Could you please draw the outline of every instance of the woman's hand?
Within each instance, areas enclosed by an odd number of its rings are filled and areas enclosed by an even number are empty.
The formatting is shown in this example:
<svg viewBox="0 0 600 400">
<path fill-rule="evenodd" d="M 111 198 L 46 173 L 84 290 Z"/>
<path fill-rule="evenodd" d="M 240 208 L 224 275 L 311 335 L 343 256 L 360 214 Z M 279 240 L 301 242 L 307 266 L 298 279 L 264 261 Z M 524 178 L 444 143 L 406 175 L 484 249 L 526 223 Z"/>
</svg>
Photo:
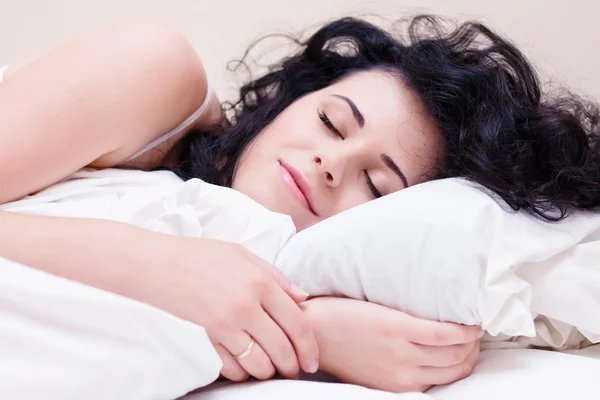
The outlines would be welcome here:
<svg viewBox="0 0 600 400">
<path fill-rule="evenodd" d="M 393 392 L 424 391 L 434 385 L 450 383 L 468 376 L 472 371 L 479 355 L 479 339 L 484 333 L 477 327 L 435 322 L 416 318 L 380 305 L 351 299 L 329 298 L 316 298 L 301 304 L 312 324 L 319 344 L 321 369 L 345 382 Z"/>
<path fill-rule="evenodd" d="M 318 367 L 318 346 L 307 318 L 296 302 L 306 300 L 306 294 L 294 286 L 275 268 L 240 245 L 215 240 L 174 237 L 168 250 L 172 253 L 172 266 L 160 269 L 158 282 L 163 282 L 164 287 L 158 300 L 160 307 L 182 318 L 203 326 L 207 331 L 224 363 L 222 375 L 231 380 L 244 380 L 250 375 L 258 379 L 268 379 L 278 372 L 285 377 L 293 378 L 298 375 L 300 365 L 306 372 L 315 372 Z M 256 342 L 249 353 L 238 361 L 233 357 L 246 352 L 252 340 Z"/>
<path fill-rule="evenodd" d="M 305 300 L 306 295 L 296 288 L 272 266 L 239 245 L 215 240 L 167 235 L 126 223 L 106 220 L 40 216 L 0 211 L 0 255 L 9 259 L 52 274 L 134 299 L 205 327 L 224 361 L 223 375 L 231 379 L 244 379 L 249 374 L 258 378 L 269 378 L 277 370 L 286 377 L 296 377 L 300 367 L 309 373 L 318 367 L 318 347 L 307 317 L 302 312 L 297 302 Z M 244 353 L 252 338 L 257 342 L 248 355 L 237 362 L 232 356 Z M 31 251 L 31 243 L 35 243 L 36 251 Z"/>
</svg>

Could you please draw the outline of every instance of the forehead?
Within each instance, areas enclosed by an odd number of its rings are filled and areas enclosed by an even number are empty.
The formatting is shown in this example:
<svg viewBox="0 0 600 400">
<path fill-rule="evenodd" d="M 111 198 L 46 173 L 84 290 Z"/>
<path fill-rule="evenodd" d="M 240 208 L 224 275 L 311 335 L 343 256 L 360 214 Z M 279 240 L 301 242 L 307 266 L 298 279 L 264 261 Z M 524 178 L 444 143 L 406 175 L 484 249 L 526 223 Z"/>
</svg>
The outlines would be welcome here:
<svg viewBox="0 0 600 400">
<path fill-rule="evenodd" d="M 331 85 L 323 90 L 325 95 L 336 94 L 346 96 L 354 102 L 365 118 L 364 130 L 372 141 L 376 141 L 384 145 L 388 149 L 390 157 L 404 159 L 412 155 L 418 155 L 421 162 L 423 162 L 423 155 L 430 159 L 435 158 L 439 155 L 439 146 L 441 137 L 437 125 L 418 95 L 399 78 L 390 73 L 383 71 L 368 71 L 354 74 Z"/>
<path fill-rule="evenodd" d="M 393 126 L 397 129 L 403 124 L 415 124 L 429 130 L 437 128 L 425 106 L 416 93 L 411 89 L 399 78 L 385 71 L 367 71 L 353 74 L 323 89 L 323 94 L 337 94 L 346 96 L 352 99 L 359 109 L 366 117 L 371 116 L 369 123 L 381 126 L 385 125 L 389 128 Z"/>
</svg>

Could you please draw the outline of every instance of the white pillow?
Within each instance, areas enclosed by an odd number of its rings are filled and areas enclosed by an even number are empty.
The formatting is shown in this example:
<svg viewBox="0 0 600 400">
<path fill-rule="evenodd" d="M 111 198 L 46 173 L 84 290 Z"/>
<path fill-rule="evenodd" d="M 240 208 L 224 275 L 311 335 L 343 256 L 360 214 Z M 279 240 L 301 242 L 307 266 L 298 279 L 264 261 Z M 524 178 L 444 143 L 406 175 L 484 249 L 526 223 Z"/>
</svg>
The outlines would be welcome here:
<svg viewBox="0 0 600 400">
<path fill-rule="evenodd" d="M 565 309 L 576 313 L 569 324 L 582 328 L 591 339 L 600 340 L 600 296 L 594 296 L 600 286 L 600 275 L 587 268 L 585 278 L 574 272 L 574 282 L 564 284 L 570 275 L 569 270 L 578 267 L 580 260 L 576 255 L 576 246 L 588 244 L 587 259 L 593 252 L 600 259 L 600 216 L 580 213 L 558 223 L 548 223 L 524 214 L 514 212 L 480 187 L 461 179 L 454 178 L 421 184 L 343 212 L 295 235 L 278 254 L 275 264 L 292 280 L 313 295 L 339 295 L 376 302 L 424 318 L 468 324 L 479 324 L 492 335 L 536 336 L 535 318 L 541 312 L 532 307 L 532 296 L 536 296 L 534 304 L 543 304 L 543 314 L 553 318 L 552 306 L 555 302 L 544 301 L 546 295 L 550 295 L 554 284 L 562 285 L 561 293 L 565 298 L 557 313 L 559 317 L 566 314 Z M 543 293 L 532 290 L 532 282 L 543 283 Z M 544 275 L 546 265 L 548 271 L 564 271 L 551 277 Z M 594 311 L 581 310 L 579 304 L 585 304 Z"/>
</svg>

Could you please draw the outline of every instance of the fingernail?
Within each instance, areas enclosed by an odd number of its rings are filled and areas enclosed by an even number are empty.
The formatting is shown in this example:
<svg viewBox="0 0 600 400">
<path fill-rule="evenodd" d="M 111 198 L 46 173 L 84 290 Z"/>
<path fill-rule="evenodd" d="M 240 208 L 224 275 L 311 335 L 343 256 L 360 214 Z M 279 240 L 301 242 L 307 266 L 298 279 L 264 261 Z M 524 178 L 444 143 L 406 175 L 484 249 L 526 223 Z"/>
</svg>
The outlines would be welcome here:
<svg viewBox="0 0 600 400">
<path fill-rule="evenodd" d="M 291 286 L 291 290 L 293 294 L 299 297 L 307 298 L 309 295 L 310 294 L 298 286 L 296 284 L 292 283 Z"/>
<path fill-rule="evenodd" d="M 311 373 L 315 373 L 318 371 L 319 365 L 318 361 L 316 359 L 309 364 L 308 369 L 306 372 Z"/>
</svg>

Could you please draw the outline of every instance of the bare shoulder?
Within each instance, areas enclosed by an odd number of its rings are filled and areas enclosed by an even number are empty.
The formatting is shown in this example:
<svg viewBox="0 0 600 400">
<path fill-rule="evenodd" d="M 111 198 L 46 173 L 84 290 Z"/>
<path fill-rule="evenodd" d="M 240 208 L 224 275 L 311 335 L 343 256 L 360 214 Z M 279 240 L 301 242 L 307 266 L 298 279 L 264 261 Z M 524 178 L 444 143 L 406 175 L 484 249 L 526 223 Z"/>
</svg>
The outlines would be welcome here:
<svg viewBox="0 0 600 400">
<path fill-rule="evenodd" d="M 0 136 L 0 171 L 16 171 L 10 174 L 0 174 L 0 203 L 33 192 L 58 181 L 85 166 L 106 167 L 117 165 L 146 145 L 178 125 L 193 113 L 203 102 L 207 92 L 207 82 L 204 68 L 192 45 L 176 29 L 151 21 L 134 21 L 97 30 L 64 43 L 13 71 L 0 88 L 0 132 L 8 132 Z"/>
<path fill-rule="evenodd" d="M 98 166 L 109 166 L 120 162 L 153 140 L 174 128 L 192 114 L 203 102 L 207 93 L 207 79 L 204 67 L 199 56 L 191 44 L 179 31 L 163 24 L 151 21 L 134 21 L 116 27 L 109 33 L 110 37 L 103 40 L 111 41 L 117 48 L 112 58 L 117 64 L 118 77 L 129 91 L 134 91 L 139 98 L 151 99 L 153 103 L 147 105 L 148 115 L 138 117 L 147 120 L 149 129 L 128 133 L 129 138 L 117 151 L 109 153 L 94 162 Z M 158 152 L 165 153 L 173 143 L 164 143 Z M 153 116 L 160 116 L 160 120 L 156 120 Z"/>
<path fill-rule="evenodd" d="M 133 21 L 112 27 L 105 32 L 102 40 L 114 47 L 113 51 L 122 57 L 111 61 L 117 62 L 123 67 L 128 66 L 141 72 L 140 79 L 162 78 L 161 80 L 182 90 L 190 87 L 192 82 L 205 84 L 205 71 L 198 55 L 189 41 L 177 30 L 172 27 L 158 22 L 142 20 L 144 21 Z"/>
</svg>

